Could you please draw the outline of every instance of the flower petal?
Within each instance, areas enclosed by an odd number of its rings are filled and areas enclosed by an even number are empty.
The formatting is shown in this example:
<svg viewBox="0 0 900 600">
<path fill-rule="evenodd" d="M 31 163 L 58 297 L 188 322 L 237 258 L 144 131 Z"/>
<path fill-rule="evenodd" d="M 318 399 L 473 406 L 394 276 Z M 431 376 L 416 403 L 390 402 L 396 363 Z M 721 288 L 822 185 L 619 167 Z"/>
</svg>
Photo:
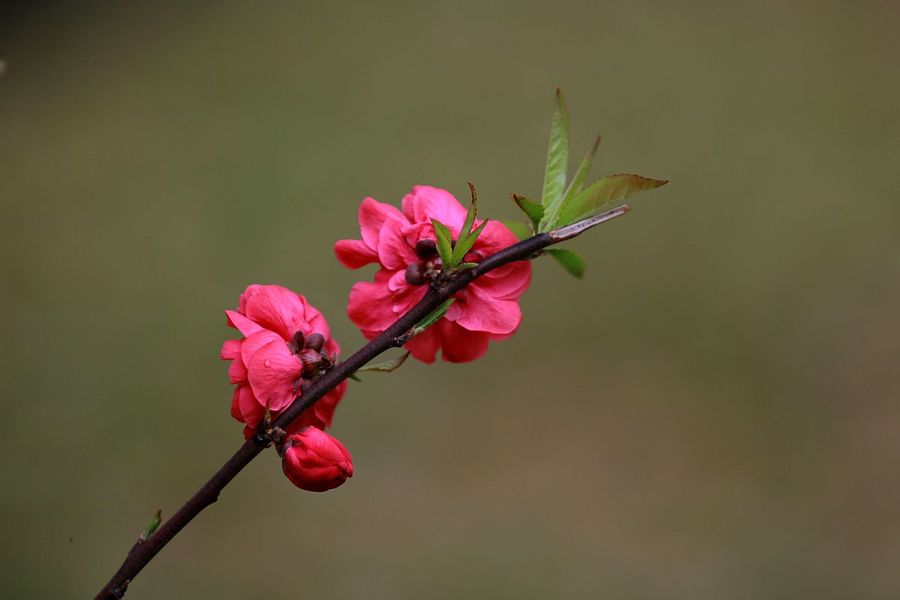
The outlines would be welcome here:
<svg viewBox="0 0 900 600">
<path fill-rule="evenodd" d="M 223 360 L 231 360 L 240 356 L 240 351 L 242 340 L 226 340 L 223 345 L 220 352 L 220 358 Z"/>
<path fill-rule="evenodd" d="M 362 202 L 359 209 L 358 217 L 362 239 L 366 246 L 373 250 L 378 249 L 379 234 L 383 226 L 386 221 L 397 221 L 401 223 L 406 223 L 407 221 L 401 212 L 393 206 L 380 202 L 370 197 L 366 197 Z"/>
<path fill-rule="evenodd" d="M 314 427 L 323 430 L 331 426 L 333 420 L 335 409 L 342 398 L 347 388 L 347 382 L 344 381 L 326 394 L 311 407 L 306 410 L 295 420 L 286 427 L 285 431 L 290 434 L 294 433 L 306 427 Z"/>
<path fill-rule="evenodd" d="M 240 357 L 233 359 L 229 367 L 228 373 L 230 383 L 234 384 L 237 383 L 246 382 L 248 374 L 245 366 L 241 358 Z"/>
<path fill-rule="evenodd" d="M 411 193 L 406 195 L 402 201 L 402 208 L 405 215 L 413 222 L 428 222 L 432 219 L 436 219 L 457 232 L 463 224 L 466 217 L 467 211 L 449 191 L 429 186 L 418 185 L 413 187 Z"/>
<path fill-rule="evenodd" d="M 455 363 L 472 361 L 482 356 L 488 349 L 490 335 L 485 333 L 470 331 L 455 323 L 443 320 L 437 325 L 441 326 L 442 356 L 444 360 Z"/>
<path fill-rule="evenodd" d="M 240 418 L 238 419 L 254 429 L 259 425 L 265 413 L 265 409 L 254 396 L 250 386 L 246 384 L 237 387 L 235 391 L 235 397 Z"/>
<path fill-rule="evenodd" d="M 378 253 L 378 260 L 383 267 L 392 270 L 399 270 L 404 269 L 410 264 L 419 260 L 403 231 L 403 224 L 396 221 L 386 221 L 380 231 L 377 249 Z"/>
<path fill-rule="evenodd" d="M 225 311 L 228 326 L 234 327 L 245 336 L 249 336 L 265 328 L 261 326 L 237 311 L 227 310 Z"/>
<path fill-rule="evenodd" d="M 494 297 L 513 300 L 518 298 L 526 291 L 530 284 L 532 271 L 530 261 L 517 261 L 503 266 L 488 273 L 474 282 L 472 286 L 477 286 Z"/>
<path fill-rule="evenodd" d="M 290 340 L 296 331 L 304 329 L 307 325 L 305 314 L 307 304 L 304 297 L 284 287 L 277 285 L 250 285 L 240 297 L 240 310 L 244 315 L 266 328 L 279 334 L 285 340 Z"/>
<path fill-rule="evenodd" d="M 308 303 L 306 304 L 305 315 L 306 327 L 301 329 L 306 336 L 316 333 L 323 335 L 327 341 L 331 342 L 330 328 L 322 313 L 312 305 Z M 338 344 L 334 343 L 335 347 Z"/>
<path fill-rule="evenodd" d="M 303 366 L 299 358 L 291 353 L 284 341 L 280 340 L 268 343 L 253 354 L 247 364 L 248 377 L 253 393 L 261 404 L 272 411 L 280 411 L 290 404 L 299 393 L 299 381 Z"/>
<path fill-rule="evenodd" d="M 416 335 L 409 341 L 404 346 L 415 358 L 427 364 L 432 364 L 435 360 L 436 354 L 441 344 L 441 340 L 439 332 L 439 324 L 435 324 L 427 329 L 423 332 Z"/>
<path fill-rule="evenodd" d="M 476 286 L 471 286 L 467 291 L 466 301 L 454 303 L 459 305 L 459 312 L 453 316 L 455 323 L 469 331 L 496 334 L 508 334 L 516 330 L 523 316 L 517 300 L 496 299 L 483 289 Z"/>
<path fill-rule="evenodd" d="M 343 265 L 351 269 L 356 269 L 371 263 L 377 261 L 377 253 L 366 245 L 362 240 L 345 239 L 336 241 L 334 247 L 334 251 L 337 258 Z"/>
<path fill-rule="evenodd" d="M 398 271 L 389 278 L 387 285 L 388 289 L 392 294 L 392 309 L 395 319 L 405 313 L 423 298 L 429 287 L 425 285 L 415 286 L 407 283 L 405 277 L 405 271 Z"/>
<path fill-rule="evenodd" d="M 348 306 L 348 317 L 361 329 L 371 331 L 382 331 L 392 324 L 396 317 L 392 309 L 393 304 L 392 295 L 388 288 L 388 281 L 391 275 L 388 271 L 383 270 L 376 273 L 374 282 L 356 282 L 351 289 Z"/>
<path fill-rule="evenodd" d="M 249 364 L 251 357 L 261 348 L 267 344 L 276 341 L 283 341 L 279 335 L 271 331 L 263 329 L 245 338 L 241 346 L 241 352 L 240 359 L 244 364 L 245 368 Z"/>
</svg>

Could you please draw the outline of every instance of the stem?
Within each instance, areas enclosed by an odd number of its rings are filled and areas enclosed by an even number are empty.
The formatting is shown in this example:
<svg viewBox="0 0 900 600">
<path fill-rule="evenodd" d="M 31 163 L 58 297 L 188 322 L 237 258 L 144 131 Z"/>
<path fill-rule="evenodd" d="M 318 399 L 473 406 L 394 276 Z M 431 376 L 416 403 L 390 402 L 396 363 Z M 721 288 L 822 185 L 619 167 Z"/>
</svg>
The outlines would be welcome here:
<svg viewBox="0 0 900 600">
<path fill-rule="evenodd" d="M 502 250 L 484 259 L 475 267 L 458 272 L 442 285 L 431 288 L 417 304 L 378 336 L 316 380 L 272 424 L 272 428 L 279 427 L 283 429 L 323 396 L 371 360 L 386 350 L 403 344 L 409 331 L 420 321 L 444 301 L 485 273 L 512 262 L 531 259 L 546 247 L 577 236 L 592 227 L 625 214 L 629 210 L 626 204 L 609 211 L 552 231 L 538 234 Z M 263 434 L 257 434 L 246 441 L 229 460 L 175 513 L 146 540 L 138 540 L 129 551 L 122 565 L 94 599 L 105 600 L 123 598 L 130 582 L 168 542 L 205 508 L 216 501 L 221 490 L 245 467 L 270 444 L 270 440 Z"/>
</svg>

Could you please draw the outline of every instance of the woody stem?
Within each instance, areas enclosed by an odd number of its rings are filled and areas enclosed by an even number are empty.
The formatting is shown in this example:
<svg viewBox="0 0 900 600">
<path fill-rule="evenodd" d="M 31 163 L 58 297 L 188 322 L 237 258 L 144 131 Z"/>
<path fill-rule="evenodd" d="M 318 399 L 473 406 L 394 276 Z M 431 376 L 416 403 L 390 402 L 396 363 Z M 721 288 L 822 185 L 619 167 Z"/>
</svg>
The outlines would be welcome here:
<svg viewBox="0 0 900 600">
<path fill-rule="evenodd" d="M 360 368 L 383 352 L 396 346 L 396 342 L 443 302 L 484 274 L 512 262 L 531 259 L 542 249 L 574 237 L 597 225 L 623 215 L 629 210 L 626 204 L 609 211 L 552 231 L 537 234 L 485 258 L 475 267 L 458 272 L 438 289 L 431 287 L 418 303 L 378 336 L 317 379 L 272 423 L 270 427 L 284 429 L 321 398 Z M 121 566 L 96 596 L 94 600 L 106 600 L 123 598 L 129 584 L 157 553 L 205 508 L 217 500 L 220 492 L 229 482 L 269 445 L 270 441 L 263 433 L 259 433 L 246 441 L 205 484 L 146 540 L 138 540 L 128 552 Z"/>
</svg>

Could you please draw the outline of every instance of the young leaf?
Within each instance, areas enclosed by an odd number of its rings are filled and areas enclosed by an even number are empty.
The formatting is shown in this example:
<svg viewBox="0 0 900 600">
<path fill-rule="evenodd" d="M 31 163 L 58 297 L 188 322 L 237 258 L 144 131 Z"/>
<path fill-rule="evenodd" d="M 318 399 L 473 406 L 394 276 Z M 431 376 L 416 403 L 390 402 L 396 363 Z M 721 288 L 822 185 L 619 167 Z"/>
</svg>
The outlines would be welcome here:
<svg viewBox="0 0 900 600">
<path fill-rule="evenodd" d="M 384 372 L 391 372 L 401 367 L 408 357 L 411 352 L 407 351 L 397 357 L 386 361 L 364 366 L 357 370 L 356 373 L 369 371 Z"/>
<path fill-rule="evenodd" d="M 544 217 L 541 223 L 541 231 L 546 230 L 545 224 L 555 222 L 560 206 L 565 185 L 568 160 L 569 134 L 568 113 L 565 99 L 561 91 L 557 88 L 554 105 L 545 171 L 545 175 L 541 203 L 545 211 Z"/>
<path fill-rule="evenodd" d="M 478 263 L 472 262 L 464 262 L 460 264 L 459 263 L 458 268 L 462 270 L 466 269 L 470 269 L 478 266 Z"/>
<path fill-rule="evenodd" d="M 475 230 L 465 237 L 461 234 L 459 239 L 453 249 L 452 256 L 452 266 L 454 267 L 458 265 L 473 246 L 479 236 L 489 221 L 488 219 L 485 219 Z"/>
<path fill-rule="evenodd" d="M 415 335 L 423 331 L 441 319 L 455 300 L 454 298 L 449 298 L 440 305 L 420 321 L 413 329 L 413 334 Z"/>
<path fill-rule="evenodd" d="M 515 194 L 512 194 L 512 199 L 516 204 L 528 217 L 536 230 L 544 214 L 544 208 L 538 203 L 526 197 Z"/>
<path fill-rule="evenodd" d="M 617 174 L 599 178 L 572 197 L 566 205 L 561 208 L 557 225 L 565 225 L 585 218 L 595 213 L 609 203 L 623 200 L 633 194 L 642 191 L 659 187 L 667 183 L 667 180 L 660 180 L 648 178 L 632 174 Z"/>
<path fill-rule="evenodd" d="M 579 279 L 583 278 L 585 270 L 585 265 L 583 259 L 576 253 L 570 250 L 562 248 L 548 248 L 545 251 L 556 259 L 559 264 L 569 273 Z"/>
<path fill-rule="evenodd" d="M 452 246 L 451 242 L 452 236 L 447 226 L 435 219 L 431 219 L 437 239 L 437 247 L 439 255 L 445 268 L 451 268 Z"/>
<path fill-rule="evenodd" d="M 161 509 L 158 509 L 154 514 L 150 522 L 144 532 L 140 535 L 139 540 L 143 542 L 150 538 L 155 532 L 158 528 L 161 523 Z"/>
<path fill-rule="evenodd" d="M 519 240 L 527 239 L 533 235 L 532 229 L 526 224 L 520 221 L 503 221 L 504 225 L 506 225 Z"/>
<path fill-rule="evenodd" d="M 570 199 L 576 194 L 582 190 L 584 183 L 591 168 L 594 157 L 601 141 L 601 136 L 598 135 L 591 149 L 586 154 L 582 160 L 573 178 L 566 189 L 563 195 L 562 206 L 565 206 Z"/>
<path fill-rule="evenodd" d="M 465 221 L 460 233 L 460 237 L 461 239 L 468 235 L 470 232 L 477 216 L 477 193 L 474 186 L 470 181 L 468 184 L 470 191 L 472 202 Z"/>
</svg>

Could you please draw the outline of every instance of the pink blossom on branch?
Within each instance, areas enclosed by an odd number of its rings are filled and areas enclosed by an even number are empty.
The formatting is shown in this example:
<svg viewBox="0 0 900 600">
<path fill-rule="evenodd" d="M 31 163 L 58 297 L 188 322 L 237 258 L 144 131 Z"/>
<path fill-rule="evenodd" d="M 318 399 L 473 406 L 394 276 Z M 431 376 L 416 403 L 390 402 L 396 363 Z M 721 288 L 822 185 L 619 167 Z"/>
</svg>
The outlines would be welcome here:
<svg viewBox="0 0 900 600">
<path fill-rule="evenodd" d="M 342 484 L 353 475 L 352 456 L 339 440 L 315 427 L 308 427 L 287 438 L 282 449 L 283 455 L 282 464 L 284 473 L 294 485 L 304 490 L 320 492 L 330 490 Z"/>
<path fill-rule="evenodd" d="M 232 417 L 246 425 L 244 432 L 245 439 L 252 436 L 268 408 L 274 417 L 302 393 L 304 382 L 318 375 L 320 369 L 329 364 L 339 352 L 339 345 L 331 338 L 329 327 L 323 315 L 302 296 L 284 287 L 275 285 L 249 285 L 240 297 L 238 311 L 226 310 L 228 325 L 239 330 L 245 337 L 238 340 L 228 340 L 223 344 L 220 355 L 223 360 L 231 360 L 229 371 L 230 383 L 236 384 L 231 407 Z M 289 426 L 288 433 L 310 426 L 325 429 L 331 425 L 335 408 L 346 390 L 345 381 L 318 401 Z"/>
<path fill-rule="evenodd" d="M 434 248 L 436 238 L 431 218 L 448 226 L 455 240 L 458 236 L 466 218 L 467 210 L 447 190 L 426 186 L 416 186 L 402 199 L 402 211 L 370 198 L 364 199 L 359 209 L 361 240 L 340 240 L 334 245 L 338 261 L 353 270 L 374 262 L 379 266 L 373 281 L 355 283 L 349 297 L 348 315 L 368 339 L 374 338 L 425 296 L 427 288 L 425 274 L 439 266 Z M 455 300 L 444 317 L 408 342 L 405 347 L 418 359 L 431 364 L 440 348 L 445 361 L 464 362 L 476 359 L 486 352 L 490 340 L 504 339 L 515 332 L 522 318 L 518 300 L 530 284 L 531 266 L 528 261 L 517 261 L 490 272 L 455 295 Z M 476 262 L 517 242 L 515 236 L 504 224 L 490 220 L 464 260 Z"/>
</svg>

